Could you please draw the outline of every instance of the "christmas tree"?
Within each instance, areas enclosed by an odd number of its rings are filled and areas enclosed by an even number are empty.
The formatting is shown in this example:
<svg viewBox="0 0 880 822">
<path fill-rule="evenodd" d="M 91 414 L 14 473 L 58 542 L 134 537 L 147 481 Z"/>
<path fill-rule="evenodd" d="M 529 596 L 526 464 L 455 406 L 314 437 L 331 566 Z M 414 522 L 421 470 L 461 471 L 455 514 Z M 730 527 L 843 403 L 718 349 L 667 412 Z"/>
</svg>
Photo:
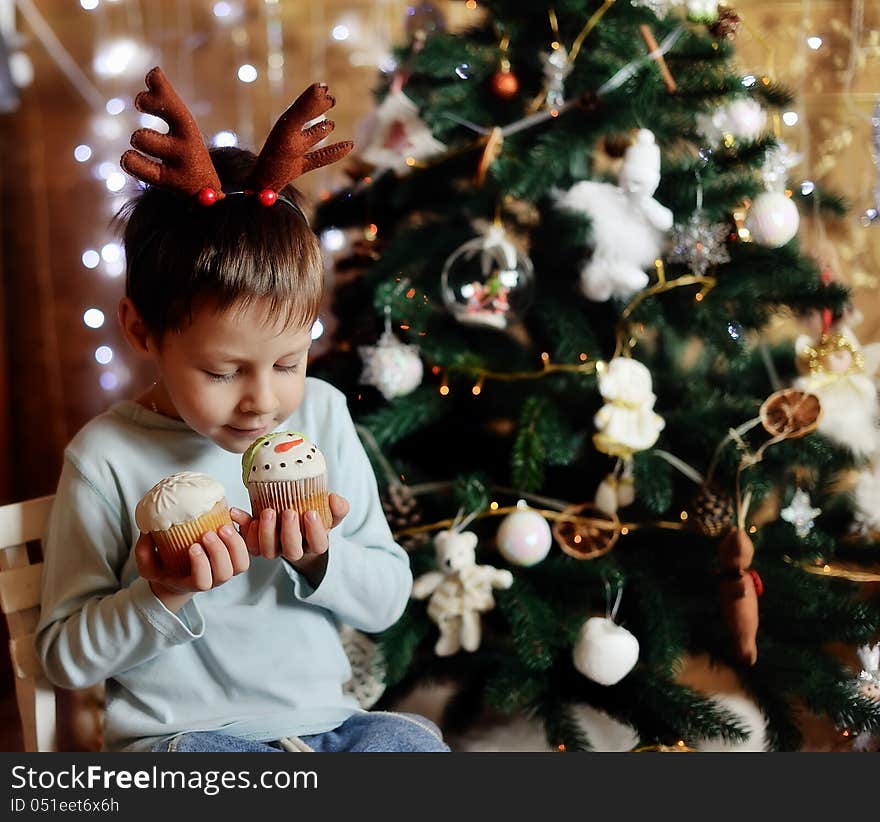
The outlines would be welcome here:
<svg viewBox="0 0 880 822">
<path fill-rule="evenodd" d="M 703 654 L 731 668 L 766 718 L 768 746 L 789 751 L 802 745 L 797 711 L 805 706 L 854 736 L 876 733 L 880 722 L 876 665 L 859 673 L 838 649 L 861 646 L 865 660 L 880 632 L 880 611 L 855 582 L 859 569 L 877 561 L 874 457 L 877 447 L 875 357 L 852 333 L 848 290 L 797 245 L 799 211 L 821 208 L 841 213 L 842 200 L 813 186 L 791 192 L 787 172 L 797 159 L 772 129 L 773 115 L 791 96 L 770 77 L 747 75 L 734 62 L 738 15 L 711 2 L 560 0 L 552 4 L 482 1 L 472 28 L 452 35 L 428 3 L 414 8 L 395 72 L 382 78 L 375 115 L 365 125 L 350 186 L 323 201 L 316 220 L 327 242 L 336 244 L 336 310 L 342 337 L 316 371 L 347 390 L 399 539 L 410 551 L 416 586 L 407 612 L 378 640 L 388 703 L 423 681 L 452 680 L 458 685 L 444 717 L 445 730 L 465 728 L 485 710 L 541 717 L 550 745 L 571 751 L 591 748 L 573 709 L 585 703 L 633 727 L 643 747 L 709 738 L 742 739 L 746 731 L 736 717 L 675 678 L 687 654 Z M 788 315 L 800 336 L 769 338 L 768 323 Z"/>
</svg>

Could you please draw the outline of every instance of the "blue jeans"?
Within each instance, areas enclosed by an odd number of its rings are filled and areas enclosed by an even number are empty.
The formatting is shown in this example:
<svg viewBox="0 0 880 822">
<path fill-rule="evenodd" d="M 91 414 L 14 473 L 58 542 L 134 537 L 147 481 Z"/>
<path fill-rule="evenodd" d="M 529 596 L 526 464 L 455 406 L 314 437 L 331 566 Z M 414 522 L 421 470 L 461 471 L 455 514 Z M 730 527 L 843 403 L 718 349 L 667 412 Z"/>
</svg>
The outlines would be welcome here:
<svg viewBox="0 0 880 822">
<path fill-rule="evenodd" d="M 274 752 L 297 751 L 338 752 L 447 752 L 450 748 L 444 743 L 437 725 L 416 714 L 374 711 L 354 714 L 334 730 L 321 733 L 266 742 L 252 741 L 213 731 L 186 732 L 158 744 L 153 748 L 153 752 Z"/>
</svg>

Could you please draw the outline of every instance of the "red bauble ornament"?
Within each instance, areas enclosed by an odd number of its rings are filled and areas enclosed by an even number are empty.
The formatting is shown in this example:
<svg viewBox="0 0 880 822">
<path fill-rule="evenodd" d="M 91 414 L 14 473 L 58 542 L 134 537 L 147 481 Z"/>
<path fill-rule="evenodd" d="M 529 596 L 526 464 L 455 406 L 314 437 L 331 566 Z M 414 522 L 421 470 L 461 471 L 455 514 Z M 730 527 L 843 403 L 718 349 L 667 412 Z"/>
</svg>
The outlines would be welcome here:
<svg viewBox="0 0 880 822">
<path fill-rule="evenodd" d="M 511 71 L 499 70 L 491 77 L 491 87 L 494 94 L 502 99 L 511 99 L 519 92 L 519 81 L 515 74 Z"/>
<path fill-rule="evenodd" d="M 199 190 L 197 195 L 199 203 L 204 206 L 210 206 L 216 203 L 218 198 L 216 191 L 208 186 Z"/>
<path fill-rule="evenodd" d="M 258 195 L 258 199 L 263 206 L 271 206 L 275 204 L 278 196 L 276 192 L 268 188 L 260 191 Z"/>
</svg>

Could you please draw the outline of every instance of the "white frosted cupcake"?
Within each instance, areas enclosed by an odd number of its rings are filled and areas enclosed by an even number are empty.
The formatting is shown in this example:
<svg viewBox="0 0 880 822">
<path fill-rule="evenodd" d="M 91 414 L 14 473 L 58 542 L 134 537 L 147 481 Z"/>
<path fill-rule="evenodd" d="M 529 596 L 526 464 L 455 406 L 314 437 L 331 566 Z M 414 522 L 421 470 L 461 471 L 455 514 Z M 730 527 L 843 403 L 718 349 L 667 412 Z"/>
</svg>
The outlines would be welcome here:
<svg viewBox="0 0 880 822">
<path fill-rule="evenodd" d="M 248 489 L 254 517 L 258 517 L 263 508 L 270 508 L 279 513 L 287 509 L 296 510 L 301 516 L 309 510 L 317 511 L 326 528 L 330 528 L 332 523 L 327 486 L 326 462 L 322 454 L 315 444 L 300 432 L 281 432 L 260 437 L 245 451 L 242 461 L 242 479 Z"/>
<path fill-rule="evenodd" d="M 184 576 L 190 574 L 189 547 L 194 543 L 199 542 L 204 535 L 232 522 L 223 486 L 207 474 L 192 472 L 180 472 L 160 480 L 139 502 L 135 511 L 136 524 L 141 531 L 150 533 L 154 540 L 163 566 L 172 574 Z"/>
</svg>

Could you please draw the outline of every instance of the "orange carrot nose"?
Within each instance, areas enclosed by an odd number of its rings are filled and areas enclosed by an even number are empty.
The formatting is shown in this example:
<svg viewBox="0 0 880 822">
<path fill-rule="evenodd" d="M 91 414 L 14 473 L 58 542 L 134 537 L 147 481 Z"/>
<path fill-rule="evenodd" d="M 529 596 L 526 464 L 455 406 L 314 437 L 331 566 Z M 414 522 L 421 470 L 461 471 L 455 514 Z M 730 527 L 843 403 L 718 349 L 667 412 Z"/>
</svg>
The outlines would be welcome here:
<svg viewBox="0 0 880 822">
<path fill-rule="evenodd" d="M 296 446 L 302 444 L 304 440 L 301 438 L 287 442 L 279 444 L 272 449 L 277 453 L 282 453 L 288 451 Z"/>
</svg>

